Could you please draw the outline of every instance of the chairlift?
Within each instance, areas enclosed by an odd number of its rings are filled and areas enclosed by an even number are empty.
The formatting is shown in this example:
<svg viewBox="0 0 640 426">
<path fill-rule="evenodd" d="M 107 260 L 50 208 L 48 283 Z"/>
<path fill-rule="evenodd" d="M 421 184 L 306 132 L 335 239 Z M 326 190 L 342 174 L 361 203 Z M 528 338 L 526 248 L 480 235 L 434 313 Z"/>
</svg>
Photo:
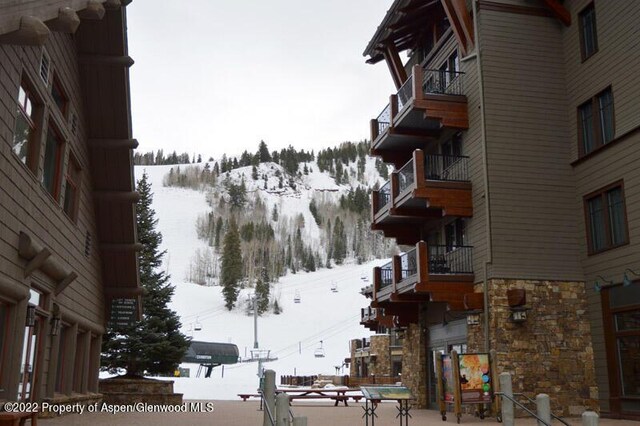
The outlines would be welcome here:
<svg viewBox="0 0 640 426">
<path fill-rule="evenodd" d="M 197 317 L 195 324 L 194 325 L 194 331 L 200 331 L 202 330 L 202 326 Z"/>
<path fill-rule="evenodd" d="M 294 303 L 301 303 L 301 301 L 300 294 L 298 290 L 296 290 L 294 297 Z"/>
<path fill-rule="evenodd" d="M 317 358 L 324 358 L 325 356 L 325 352 L 323 346 L 323 342 L 321 339 L 320 343 L 320 347 L 315 350 L 314 352 L 314 356 Z"/>
<path fill-rule="evenodd" d="M 338 288 L 336 283 L 334 281 L 331 286 L 331 290 L 332 292 L 336 293 L 338 292 Z"/>
</svg>

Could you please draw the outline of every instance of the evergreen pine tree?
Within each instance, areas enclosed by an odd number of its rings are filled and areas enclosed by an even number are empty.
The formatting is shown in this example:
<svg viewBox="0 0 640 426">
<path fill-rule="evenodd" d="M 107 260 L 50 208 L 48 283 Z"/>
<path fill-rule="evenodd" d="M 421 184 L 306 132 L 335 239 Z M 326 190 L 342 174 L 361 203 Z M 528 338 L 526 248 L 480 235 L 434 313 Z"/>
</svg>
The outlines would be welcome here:
<svg viewBox="0 0 640 426">
<path fill-rule="evenodd" d="M 255 290 L 255 294 L 257 298 L 257 304 L 258 314 L 261 315 L 265 313 L 268 309 L 269 305 L 270 287 L 268 280 L 266 268 L 263 268 L 261 275 L 258 279 L 256 283 Z"/>
<path fill-rule="evenodd" d="M 180 332 L 181 323 L 176 313 L 167 308 L 175 289 L 169 282 L 169 276 L 159 269 L 165 252 L 158 251 L 163 237 L 156 229 L 158 221 L 155 217 L 155 211 L 151 208 L 152 198 L 151 186 L 145 173 L 137 183 L 137 190 L 141 197 L 137 205 L 136 213 L 138 238 L 143 247 L 139 255 L 140 282 L 145 291 L 142 301 L 143 308 L 142 320 L 128 327 L 116 328 L 109 326 L 103 340 L 102 356 L 101 363 L 103 368 L 112 373 L 116 373 L 118 369 L 125 369 L 128 377 L 137 377 L 147 374 L 172 374 L 180 363 L 189 345 L 189 339 Z"/>
<path fill-rule="evenodd" d="M 227 231 L 224 237 L 222 259 L 220 282 L 223 288 L 222 290 L 225 300 L 225 305 L 229 311 L 234 307 L 238 297 L 240 284 L 243 272 L 243 265 L 239 232 L 235 219 L 231 218 Z"/>
</svg>

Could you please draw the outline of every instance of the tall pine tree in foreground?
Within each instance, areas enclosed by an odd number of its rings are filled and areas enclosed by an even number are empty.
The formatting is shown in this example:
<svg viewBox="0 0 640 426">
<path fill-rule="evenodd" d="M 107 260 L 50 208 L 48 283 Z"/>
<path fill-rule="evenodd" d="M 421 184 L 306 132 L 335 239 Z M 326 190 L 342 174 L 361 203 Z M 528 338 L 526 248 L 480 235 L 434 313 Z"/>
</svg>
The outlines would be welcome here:
<svg viewBox="0 0 640 426">
<path fill-rule="evenodd" d="M 142 301 L 143 308 L 142 321 L 129 327 L 114 329 L 109 326 L 103 340 L 102 357 L 102 368 L 112 373 L 117 373 L 119 369 L 125 369 L 127 377 L 138 377 L 144 375 L 172 375 L 183 357 L 189 345 L 189 339 L 179 331 L 181 324 L 176 313 L 167 307 L 174 292 L 174 288 L 169 282 L 169 276 L 159 269 L 165 252 L 160 252 L 159 247 L 162 241 L 162 235 L 156 228 L 158 221 L 155 217 L 155 211 L 151 208 L 152 198 L 151 186 L 145 173 L 137 183 L 137 190 L 141 197 L 137 205 L 136 212 L 138 241 L 144 246 L 139 254 L 140 282 L 145 291 Z"/>
<path fill-rule="evenodd" d="M 240 238 L 238 228 L 235 219 L 231 218 L 228 228 L 223 241 L 223 246 L 221 272 L 220 283 L 223 288 L 222 291 L 225 301 L 225 305 L 228 310 L 232 310 L 237 300 L 239 292 L 240 282 L 243 277 L 243 264 L 241 251 Z"/>
</svg>

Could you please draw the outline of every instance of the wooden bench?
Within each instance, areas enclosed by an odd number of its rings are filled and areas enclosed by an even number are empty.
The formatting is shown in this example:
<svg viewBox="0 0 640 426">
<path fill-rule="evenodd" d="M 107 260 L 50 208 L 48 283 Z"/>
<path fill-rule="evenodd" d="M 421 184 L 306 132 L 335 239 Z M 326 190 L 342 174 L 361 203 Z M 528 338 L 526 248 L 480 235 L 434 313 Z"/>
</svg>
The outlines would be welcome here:
<svg viewBox="0 0 640 426">
<path fill-rule="evenodd" d="M 30 419 L 32 426 L 37 426 L 37 417 L 38 413 L 35 412 L 17 413 L 0 412 L 0 426 L 24 426 L 26 421 Z"/>
<path fill-rule="evenodd" d="M 244 402 L 248 401 L 246 400 L 252 397 L 258 397 L 258 398 L 262 395 L 258 394 L 238 394 L 238 395 L 243 401 Z"/>
</svg>

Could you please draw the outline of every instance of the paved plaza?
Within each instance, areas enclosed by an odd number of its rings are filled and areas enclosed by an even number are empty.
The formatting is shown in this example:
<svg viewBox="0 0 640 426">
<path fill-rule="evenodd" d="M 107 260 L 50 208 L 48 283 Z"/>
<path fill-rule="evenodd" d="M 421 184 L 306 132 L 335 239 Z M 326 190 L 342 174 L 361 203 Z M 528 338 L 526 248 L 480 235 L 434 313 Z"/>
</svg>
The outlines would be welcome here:
<svg viewBox="0 0 640 426">
<path fill-rule="evenodd" d="M 52 419 L 40 420 L 38 425 L 49 426 L 86 426 L 109 426 L 116 425 L 139 426 L 152 426 L 175 425 L 186 426 L 209 425 L 232 426 L 255 426 L 262 425 L 262 412 L 258 411 L 259 401 L 214 401 L 214 411 L 209 413 L 122 413 L 118 414 L 94 413 L 75 414 Z M 335 407 L 330 402 L 294 402 L 292 410 L 296 416 L 307 416 L 309 426 L 345 426 L 364 425 L 362 403 L 352 403 L 347 407 L 341 406 Z M 450 415 L 447 422 L 442 421 L 438 412 L 431 410 L 420 410 L 414 409 L 408 425 L 443 425 L 456 425 L 455 416 Z M 375 424 L 379 426 L 388 426 L 400 424 L 396 418 L 397 410 L 394 403 L 384 403 L 379 406 L 376 412 L 378 415 Z M 464 415 L 461 422 L 462 425 L 474 425 L 495 426 L 499 425 L 494 418 L 481 420 L 470 415 Z M 640 422 L 622 420 L 600 419 L 600 426 L 640 426 Z M 534 426 L 535 422 L 530 419 L 516 419 L 516 426 Z M 580 418 L 570 418 L 569 423 L 576 426 L 581 424 Z"/>
</svg>

